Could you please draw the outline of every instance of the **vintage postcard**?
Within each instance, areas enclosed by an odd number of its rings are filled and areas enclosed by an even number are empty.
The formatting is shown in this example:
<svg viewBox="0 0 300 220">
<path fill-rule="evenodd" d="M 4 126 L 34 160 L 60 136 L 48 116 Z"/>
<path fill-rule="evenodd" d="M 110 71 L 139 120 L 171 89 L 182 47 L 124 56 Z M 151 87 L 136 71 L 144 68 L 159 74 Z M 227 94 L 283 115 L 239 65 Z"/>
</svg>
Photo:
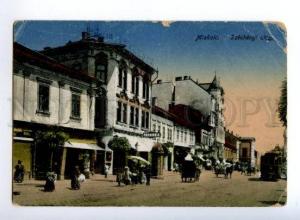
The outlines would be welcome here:
<svg viewBox="0 0 300 220">
<path fill-rule="evenodd" d="M 276 22 L 127 21 L 15 21 L 14 26 L 13 59 L 13 99 L 12 198 L 13 204 L 22 206 L 134 206 L 185 207 L 256 207 L 283 206 L 287 200 L 287 112 L 287 54 L 286 29 L 284 24 Z"/>
</svg>

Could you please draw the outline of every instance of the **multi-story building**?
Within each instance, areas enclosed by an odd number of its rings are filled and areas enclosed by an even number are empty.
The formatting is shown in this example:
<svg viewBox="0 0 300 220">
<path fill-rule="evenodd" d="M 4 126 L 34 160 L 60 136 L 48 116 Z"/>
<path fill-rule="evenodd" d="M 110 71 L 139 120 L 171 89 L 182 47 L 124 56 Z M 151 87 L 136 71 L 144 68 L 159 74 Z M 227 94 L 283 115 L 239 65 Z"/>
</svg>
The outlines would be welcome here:
<svg viewBox="0 0 300 220">
<path fill-rule="evenodd" d="M 255 167 L 256 163 L 255 155 L 256 147 L 255 142 L 255 138 L 253 137 L 240 137 L 239 139 L 240 143 L 239 148 L 239 161 L 241 162 L 245 162 L 250 163 L 252 167 Z"/>
<path fill-rule="evenodd" d="M 164 153 L 164 161 L 163 166 L 164 170 L 173 170 L 174 156 L 174 116 L 168 112 L 156 106 L 152 106 L 152 113 L 151 130 L 156 133 L 161 134 L 155 139 L 158 143 L 162 144 L 171 143 L 168 147 L 168 151 Z"/>
<path fill-rule="evenodd" d="M 41 177 L 45 172 L 49 171 L 49 150 L 37 142 L 36 133 L 42 131 L 46 132 L 56 128 L 68 134 L 71 138 L 62 146 L 58 146 L 54 153 L 53 160 L 55 167 L 55 171 L 61 179 L 65 176 L 70 176 L 71 169 L 76 165 L 81 165 L 82 154 L 88 154 L 89 156 L 91 165 L 98 164 L 99 166 L 93 167 L 97 171 L 101 169 L 101 164 L 98 163 L 102 160 L 104 149 L 98 146 L 94 133 L 95 97 L 93 94 L 93 89 L 95 85 L 95 79 L 78 71 L 72 69 L 46 56 L 31 50 L 17 43 L 14 43 L 13 70 L 13 129 L 14 133 L 13 140 L 13 163 L 15 164 L 17 160 L 22 160 L 25 166 L 26 171 L 33 177 Z"/>
<path fill-rule="evenodd" d="M 223 113 L 223 105 L 224 101 L 223 97 L 224 93 L 223 89 L 220 85 L 220 83 L 216 76 L 211 83 L 198 83 L 188 76 L 183 77 L 176 77 L 174 81 L 169 81 L 163 82 L 159 79 L 153 86 L 153 97 L 157 97 L 157 105 L 166 110 L 170 110 L 175 107 L 173 106 L 182 105 L 188 106 L 195 111 L 199 111 L 201 115 L 201 121 L 195 122 L 192 123 L 198 128 L 198 132 L 196 135 L 196 143 L 202 145 L 204 140 L 208 140 L 203 144 L 209 147 L 208 151 L 211 152 L 207 155 L 217 158 L 223 157 L 224 151 L 225 136 L 224 127 L 225 123 Z M 190 112 L 181 112 L 180 115 L 190 120 Z"/>
<path fill-rule="evenodd" d="M 225 136 L 224 153 L 224 159 L 230 161 L 234 161 L 232 162 L 238 161 L 238 153 L 239 137 L 228 130 L 226 130 L 225 132 Z"/>
<path fill-rule="evenodd" d="M 103 38 L 91 37 L 89 33 L 83 32 L 81 40 L 74 42 L 70 42 L 63 46 L 54 48 L 45 48 L 41 53 L 45 54 L 76 70 L 80 70 L 88 76 L 96 78 L 97 82 L 96 89 L 100 94 L 95 99 L 95 129 L 98 135 L 98 138 L 103 146 L 107 149 L 109 141 L 115 136 L 127 138 L 132 148 L 139 152 L 142 157 L 149 159 L 149 154 L 155 142 L 153 139 L 144 137 L 144 133 L 150 132 L 151 112 L 151 79 L 153 74 L 158 74 L 155 69 L 126 49 L 125 45 L 115 44 L 104 42 Z M 113 164 L 110 167 L 112 172 Z M 107 163 L 111 163 L 105 159 Z"/>
</svg>

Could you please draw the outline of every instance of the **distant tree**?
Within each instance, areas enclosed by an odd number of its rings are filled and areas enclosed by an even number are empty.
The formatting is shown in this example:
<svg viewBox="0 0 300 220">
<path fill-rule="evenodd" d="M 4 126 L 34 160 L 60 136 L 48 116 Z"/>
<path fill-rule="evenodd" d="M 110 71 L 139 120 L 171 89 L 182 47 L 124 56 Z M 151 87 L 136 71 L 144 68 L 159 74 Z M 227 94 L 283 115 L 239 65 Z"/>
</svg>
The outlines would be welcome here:
<svg viewBox="0 0 300 220">
<path fill-rule="evenodd" d="M 281 90 L 281 94 L 278 107 L 279 116 L 280 120 L 285 128 L 287 125 L 287 79 L 284 79 L 282 82 Z"/>
</svg>

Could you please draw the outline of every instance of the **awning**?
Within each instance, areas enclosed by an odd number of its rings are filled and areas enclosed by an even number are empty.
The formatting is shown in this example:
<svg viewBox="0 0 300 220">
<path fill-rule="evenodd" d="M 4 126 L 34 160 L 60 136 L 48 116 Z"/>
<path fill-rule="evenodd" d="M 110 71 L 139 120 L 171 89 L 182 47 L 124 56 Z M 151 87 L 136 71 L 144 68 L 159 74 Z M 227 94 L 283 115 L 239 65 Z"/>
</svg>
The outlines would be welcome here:
<svg viewBox="0 0 300 220">
<path fill-rule="evenodd" d="M 13 140 L 20 141 L 25 141 L 32 142 L 35 140 L 33 138 L 23 137 L 13 137 Z"/>
<path fill-rule="evenodd" d="M 104 151 L 104 149 L 95 144 L 80 143 L 74 142 L 66 142 L 64 145 L 64 147 L 68 148 L 81 149 L 93 150 Z"/>
</svg>

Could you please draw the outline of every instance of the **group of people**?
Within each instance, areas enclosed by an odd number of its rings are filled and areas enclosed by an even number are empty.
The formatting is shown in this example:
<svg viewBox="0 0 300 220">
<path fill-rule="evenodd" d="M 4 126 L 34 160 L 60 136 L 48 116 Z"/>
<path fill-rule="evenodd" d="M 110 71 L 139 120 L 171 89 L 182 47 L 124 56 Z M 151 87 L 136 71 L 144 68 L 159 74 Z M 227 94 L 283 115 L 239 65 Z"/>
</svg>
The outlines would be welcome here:
<svg viewBox="0 0 300 220">
<path fill-rule="evenodd" d="M 150 185 L 151 169 L 150 165 L 148 165 L 144 166 L 139 164 L 137 165 L 132 167 L 130 171 L 130 168 L 127 166 L 125 166 L 123 170 L 119 170 L 117 173 L 117 180 L 119 187 L 123 182 L 125 185 L 136 184 L 142 184 L 146 183 L 146 185 Z"/>
<path fill-rule="evenodd" d="M 143 184 L 150 185 L 151 170 L 151 166 L 138 163 L 134 166 L 132 166 L 130 171 L 129 166 L 125 166 L 123 170 L 117 174 L 117 180 L 118 184 L 124 183 L 125 185 L 134 184 Z M 71 189 L 75 190 L 79 190 L 81 186 L 81 183 L 85 181 L 85 176 L 80 170 L 80 166 L 75 166 L 71 175 Z M 44 189 L 45 192 L 53 192 L 55 189 L 55 183 L 57 179 L 57 174 L 53 171 L 51 171 L 46 173 Z M 18 164 L 15 167 L 14 180 L 19 183 L 23 181 L 25 170 L 22 161 L 18 160 Z M 108 164 L 105 164 L 104 169 L 104 174 L 105 178 L 107 178 L 110 167 Z"/>
</svg>

